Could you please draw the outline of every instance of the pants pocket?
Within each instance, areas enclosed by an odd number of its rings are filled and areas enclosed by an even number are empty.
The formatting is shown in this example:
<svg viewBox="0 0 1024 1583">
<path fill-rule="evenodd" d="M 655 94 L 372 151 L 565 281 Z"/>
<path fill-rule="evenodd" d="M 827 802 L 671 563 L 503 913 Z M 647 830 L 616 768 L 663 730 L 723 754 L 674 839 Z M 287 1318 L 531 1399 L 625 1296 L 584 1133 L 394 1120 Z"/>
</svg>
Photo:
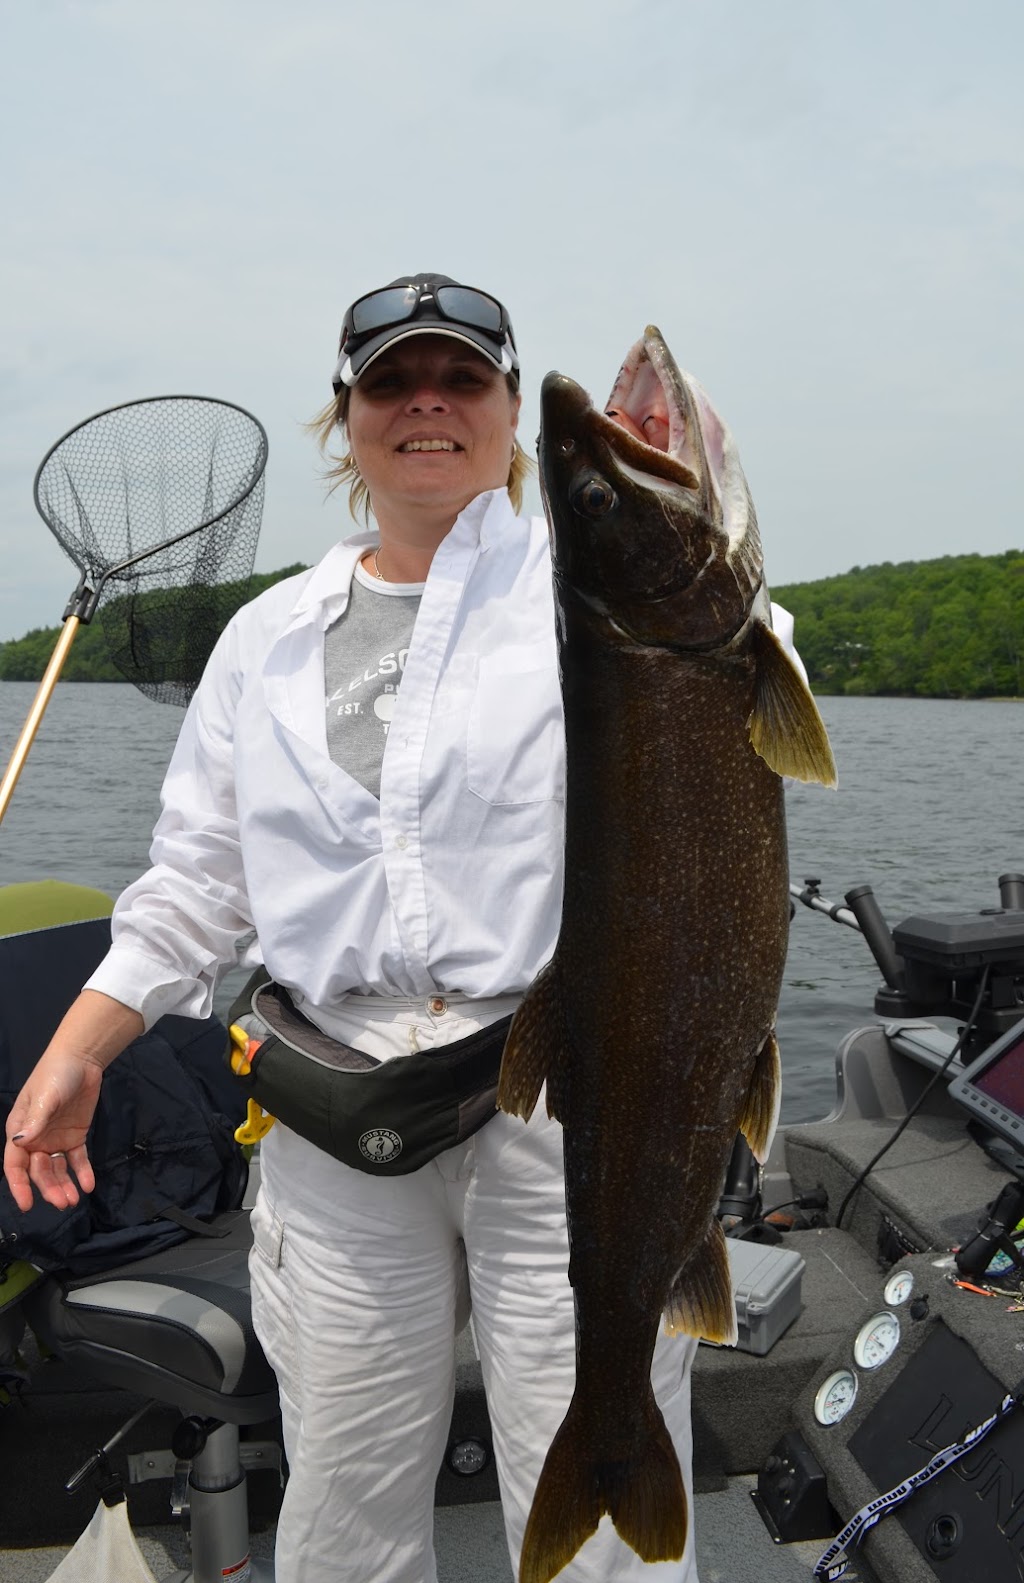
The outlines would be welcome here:
<svg viewBox="0 0 1024 1583">
<path fill-rule="evenodd" d="M 273 1211 L 261 1189 L 251 1215 L 253 1239 L 249 1262 L 251 1306 L 253 1327 L 278 1381 L 287 1446 L 289 1428 L 293 1427 L 301 1410 L 301 1382 L 291 1290 L 282 1266 L 285 1243 L 285 1224 Z"/>
<path fill-rule="evenodd" d="M 280 1269 L 284 1232 L 283 1221 L 270 1209 L 261 1190 L 251 1214 L 252 1243 L 253 1253 L 270 1268 L 276 1270 Z"/>
</svg>

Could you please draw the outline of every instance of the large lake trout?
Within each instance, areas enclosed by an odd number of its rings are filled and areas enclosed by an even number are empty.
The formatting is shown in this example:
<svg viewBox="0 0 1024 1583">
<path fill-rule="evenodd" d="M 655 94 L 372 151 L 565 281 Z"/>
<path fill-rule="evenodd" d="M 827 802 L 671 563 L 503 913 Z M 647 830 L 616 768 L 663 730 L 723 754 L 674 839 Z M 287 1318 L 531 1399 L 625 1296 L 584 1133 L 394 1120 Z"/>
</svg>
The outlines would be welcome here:
<svg viewBox="0 0 1024 1583">
<path fill-rule="evenodd" d="M 563 1124 L 571 1279 L 578 1319 L 576 1392 L 543 1466 L 524 1540 L 519 1583 L 548 1583 L 609 1514 L 622 1538 L 647 1562 L 681 1558 L 689 1519 L 678 1460 L 651 1387 L 651 1362 L 659 1325 L 722 1343 L 737 1338 L 728 1256 L 716 1209 L 737 1130 L 763 1161 L 779 1114 L 780 1070 L 774 1025 L 787 945 L 789 902 L 782 776 L 835 783 L 834 765 L 823 725 L 803 679 L 773 633 L 755 514 L 732 437 L 695 381 L 678 370 L 659 332 L 651 326 L 625 361 L 605 416 L 572 380 L 552 373 L 543 383 L 539 469 L 551 533 L 567 753 L 565 892 L 558 947 L 515 1017 L 504 1054 L 498 1098 L 500 1108 L 528 1119 L 546 1082 L 546 1107 Z"/>
</svg>

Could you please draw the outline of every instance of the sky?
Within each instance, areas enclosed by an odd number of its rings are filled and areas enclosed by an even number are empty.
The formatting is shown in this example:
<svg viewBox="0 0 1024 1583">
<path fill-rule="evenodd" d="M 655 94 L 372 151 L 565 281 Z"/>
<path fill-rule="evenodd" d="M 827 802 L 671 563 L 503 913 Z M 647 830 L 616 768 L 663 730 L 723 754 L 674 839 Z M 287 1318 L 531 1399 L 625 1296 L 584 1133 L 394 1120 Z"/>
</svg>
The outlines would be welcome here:
<svg viewBox="0 0 1024 1583">
<path fill-rule="evenodd" d="M 523 442 L 533 452 L 541 377 L 552 368 L 573 376 L 603 403 L 624 354 L 649 321 L 659 325 L 680 365 L 696 374 L 734 433 L 756 504 L 770 585 L 812 580 L 860 565 L 1020 547 L 1024 541 L 1024 318 L 1024 8 L 1018 0 L 512 0 L 493 6 L 468 0 L 35 0 L 0 0 L 0 641 L 58 623 L 77 576 L 33 506 L 33 475 L 49 448 L 70 428 L 114 403 L 179 392 L 225 398 L 254 412 L 268 430 L 270 450 L 257 570 L 315 560 L 352 526 L 343 497 L 327 498 L 315 445 L 302 427 L 328 399 L 341 316 L 352 298 L 409 271 L 435 270 L 490 291 L 510 307 L 524 372 Z"/>
</svg>

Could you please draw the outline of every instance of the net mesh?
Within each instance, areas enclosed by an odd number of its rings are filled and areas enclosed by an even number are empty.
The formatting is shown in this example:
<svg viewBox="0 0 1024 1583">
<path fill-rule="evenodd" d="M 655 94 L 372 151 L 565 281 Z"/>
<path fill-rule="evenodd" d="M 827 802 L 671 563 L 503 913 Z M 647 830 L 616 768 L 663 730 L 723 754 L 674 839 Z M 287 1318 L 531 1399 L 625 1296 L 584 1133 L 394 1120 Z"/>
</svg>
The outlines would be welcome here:
<svg viewBox="0 0 1024 1583">
<path fill-rule="evenodd" d="M 129 403 L 96 415 L 59 440 L 41 464 L 35 482 L 36 507 L 68 556 L 80 568 L 86 588 L 98 591 L 98 617 L 113 665 L 147 696 L 160 702 L 187 705 L 221 630 L 247 597 L 261 522 L 268 439 L 257 420 L 238 406 L 204 397 L 170 396 Z"/>
</svg>

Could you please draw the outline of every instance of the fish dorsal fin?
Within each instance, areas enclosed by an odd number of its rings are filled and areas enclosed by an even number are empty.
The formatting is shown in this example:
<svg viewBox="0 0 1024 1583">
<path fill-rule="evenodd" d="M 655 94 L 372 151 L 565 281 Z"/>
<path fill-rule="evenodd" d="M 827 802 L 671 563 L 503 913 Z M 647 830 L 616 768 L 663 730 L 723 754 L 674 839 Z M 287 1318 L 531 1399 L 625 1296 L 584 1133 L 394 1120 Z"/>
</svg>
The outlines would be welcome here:
<svg viewBox="0 0 1024 1583">
<path fill-rule="evenodd" d="M 670 1334 L 683 1333 L 704 1338 L 715 1343 L 732 1346 L 737 1341 L 737 1327 L 729 1260 L 722 1226 L 716 1218 L 709 1223 L 703 1242 L 676 1277 L 666 1308 L 666 1328 Z"/>
<path fill-rule="evenodd" d="M 778 1044 L 773 1031 L 767 1037 L 758 1054 L 740 1124 L 740 1129 L 756 1159 L 763 1164 L 767 1158 L 778 1120 L 781 1100 L 781 1065 Z"/>
<path fill-rule="evenodd" d="M 826 730 L 813 698 L 798 670 L 775 634 L 760 621 L 754 621 L 752 642 L 756 677 L 754 706 L 749 720 L 750 740 L 755 750 L 777 774 L 833 787 L 837 784 L 836 768 Z"/>
<path fill-rule="evenodd" d="M 497 1096 L 497 1108 L 528 1121 L 536 1105 L 542 1086 L 547 1082 L 547 1109 L 550 1116 L 560 1121 L 564 1119 L 559 1101 L 559 1075 L 564 1069 L 564 1061 L 560 1059 L 566 1047 L 565 1020 L 559 989 L 559 978 L 553 961 L 543 969 L 527 992 L 514 1017 L 503 1051 Z"/>
</svg>

